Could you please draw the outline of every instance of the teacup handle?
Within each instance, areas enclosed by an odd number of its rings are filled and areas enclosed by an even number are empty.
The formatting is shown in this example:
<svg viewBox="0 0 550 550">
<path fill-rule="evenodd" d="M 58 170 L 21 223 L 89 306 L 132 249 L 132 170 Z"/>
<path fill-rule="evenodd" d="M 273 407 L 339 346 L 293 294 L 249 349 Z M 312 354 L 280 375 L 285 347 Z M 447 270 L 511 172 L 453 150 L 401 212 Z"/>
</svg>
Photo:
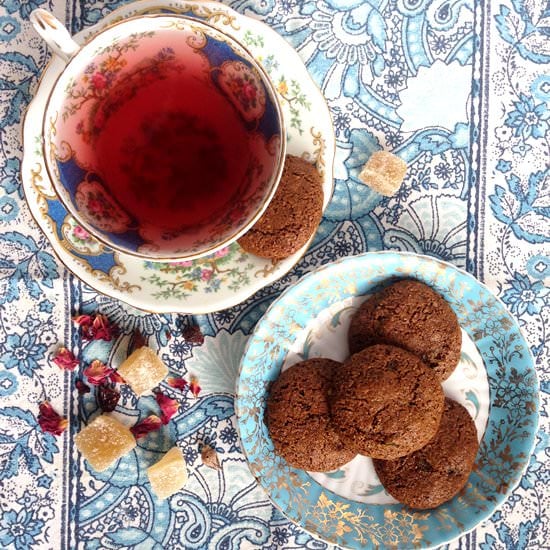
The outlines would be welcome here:
<svg viewBox="0 0 550 550">
<path fill-rule="evenodd" d="M 29 18 L 38 34 L 44 39 L 53 53 L 67 62 L 80 50 L 80 46 L 74 41 L 65 26 L 52 14 L 44 9 L 39 8 L 32 11 Z"/>
</svg>

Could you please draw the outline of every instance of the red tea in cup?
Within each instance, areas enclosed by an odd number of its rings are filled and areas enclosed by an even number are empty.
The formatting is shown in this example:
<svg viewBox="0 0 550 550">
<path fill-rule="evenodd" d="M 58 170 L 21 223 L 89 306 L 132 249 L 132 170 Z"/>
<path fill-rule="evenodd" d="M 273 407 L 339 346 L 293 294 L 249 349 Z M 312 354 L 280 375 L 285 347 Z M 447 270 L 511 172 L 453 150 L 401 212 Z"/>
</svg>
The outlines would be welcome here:
<svg viewBox="0 0 550 550">
<path fill-rule="evenodd" d="M 187 259 L 210 253 L 236 239 L 258 219 L 274 193 L 280 174 L 284 157 L 284 129 L 274 90 L 265 75 L 241 46 L 208 25 L 176 16 L 154 16 L 125 21 L 101 33 L 72 58 L 56 84 L 45 117 L 46 159 L 56 190 L 70 212 L 100 240 L 114 248 L 153 259 Z"/>
<path fill-rule="evenodd" d="M 248 129 L 234 106 L 206 79 L 195 79 L 191 74 L 174 63 L 165 67 L 163 76 L 150 83 L 137 82 L 137 90 L 117 107 L 105 121 L 95 140 L 96 162 L 108 193 L 142 226 L 164 227 L 167 231 L 189 228 L 206 223 L 214 215 L 220 216 L 237 198 L 235 194 L 245 179 L 247 167 L 251 161 Z"/>
</svg>

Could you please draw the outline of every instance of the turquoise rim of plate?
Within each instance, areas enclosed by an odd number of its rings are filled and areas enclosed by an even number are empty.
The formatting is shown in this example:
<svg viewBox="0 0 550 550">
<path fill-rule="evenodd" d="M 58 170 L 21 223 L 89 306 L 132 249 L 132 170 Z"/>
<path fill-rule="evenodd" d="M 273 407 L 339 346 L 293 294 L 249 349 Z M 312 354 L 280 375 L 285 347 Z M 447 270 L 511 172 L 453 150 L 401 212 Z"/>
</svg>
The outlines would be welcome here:
<svg viewBox="0 0 550 550">
<path fill-rule="evenodd" d="M 389 251 L 365 253 L 329 264 L 307 275 L 283 293 L 270 307 L 258 323 L 245 349 L 237 382 L 236 412 L 238 428 L 251 471 L 276 506 L 290 519 L 323 541 L 350 548 L 402 547 L 423 548 L 444 544 L 466 533 L 492 514 L 519 482 L 533 449 L 538 423 L 538 381 L 532 356 L 518 324 L 499 299 L 471 275 L 450 264 L 427 256 Z M 490 389 L 490 413 L 473 471 L 465 488 L 450 501 L 433 510 L 414 511 L 402 505 L 371 505 L 345 499 L 322 487 L 305 472 L 291 467 L 276 454 L 263 419 L 269 384 L 278 377 L 289 346 L 310 321 L 326 308 L 349 297 L 365 294 L 381 283 L 392 278 L 416 278 L 437 290 L 452 306 L 462 327 L 474 341 L 485 363 Z"/>
</svg>

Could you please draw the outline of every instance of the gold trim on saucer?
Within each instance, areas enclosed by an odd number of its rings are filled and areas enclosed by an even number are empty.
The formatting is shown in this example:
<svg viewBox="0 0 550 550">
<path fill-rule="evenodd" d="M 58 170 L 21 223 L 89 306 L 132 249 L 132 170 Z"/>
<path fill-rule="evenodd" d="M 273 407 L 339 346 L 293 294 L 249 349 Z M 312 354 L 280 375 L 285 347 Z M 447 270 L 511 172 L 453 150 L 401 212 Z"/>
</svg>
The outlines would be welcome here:
<svg viewBox="0 0 550 550">
<path fill-rule="evenodd" d="M 33 188 L 36 193 L 36 202 L 43 219 L 49 226 L 50 232 L 57 241 L 87 273 L 101 281 L 108 283 L 116 290 L 129 293 L 142 288 L 138 285 L 132 284 L 127 281 L 122 282 L 121 277 L 127 273 L 127 269 L 120 261 L 118 255 L 114 252 L 114 257 L 115 265 L 110 269 L 108 274 L 102 271 L 93 269 L 87 261 L 74 254 L 74 249 L 64 241 L 65 239 L 58 238 L 57 231 L 57 225 L 48 213 L 48 209 L 47 200 L 59 200 L 56 195 L 52 196 L 44 193 L 40 187 L 34 184 L 34 174 L 38 173 L 40 180 L 42 180 L 41 171 L 41 165 L 37 163 L 39 170 L 31 170 L 33 182 Z M 58 251 L 52 245 L 51 250 L 64 267 L 77 278 L 82 279 L 66 263 L 61 257 Z M 33 211 L 29 208 L 30 215 L 41 230 L 41 225 Z M 88 281 L 84 282 L 99 293 L 106 294 Z M 23 191 L 26 201 L 29 202 L 29 197 L 23 185 Z"/>
</svg>

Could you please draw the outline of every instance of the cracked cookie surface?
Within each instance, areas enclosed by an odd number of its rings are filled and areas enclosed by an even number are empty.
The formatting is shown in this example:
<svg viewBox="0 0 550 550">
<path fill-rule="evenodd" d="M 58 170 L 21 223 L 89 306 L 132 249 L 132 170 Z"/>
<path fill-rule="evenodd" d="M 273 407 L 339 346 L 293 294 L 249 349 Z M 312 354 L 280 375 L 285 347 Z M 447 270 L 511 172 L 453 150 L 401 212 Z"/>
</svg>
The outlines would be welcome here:
<svg viewBox="0 0 550 550">
<path fill-rule="evenodd" d="M 278 188 L 273 198 L 264 213 L 252 228 L 238 240 L 239 245 L 247 252 L 261 257 L 275 259 L 283 259 L 298 251 L 306 243 L 316 230 L 322 217 L 323 201 L 323 193 L 321 177 L 315 166 L 299 157 L 288 155 L 285 160 L 284 168 Z"/>
<path fill-rule="evenodd" d="M 334 386 L 331 404 L 333 422 L 344 443 L 358 453 L 374 458 L 391 459 L 406 455 L 424 446 L 437 432 L 443 411 L 444 395 L 439 379 L 417 356 L 400 348 L 387 345 L 373 345 L 350 357 L 338 371 L 338 382 Z"/>
<path fill-rule="evenodd" d="M 447 379 L 457 366 L 460 356 L 462 336 L 456 315 L 448 303 L 432 288 L 418 281 L 411 279 L 405 279 L 394 283 L 369 297 L 352 317 L 348 334 L 350 353 L 355 353 L 368 346 L 377 343 L 391 344 L 405 349 L 417 355 L 426 365 L 434 370 L 442 381 Z"/>
<path fill-rule="evenodd" d="M 391 495 L 402 503 L 417 509 L 432 509 L 453 498 L 466 483 L 473 467 L 478 448 L 477 432 L 474 422 L 465 408 L 453 400 L 446 398 L 444 411 L 438 431 L 433 439 L 423 448 L 409 455 L 390 461 L 374 460 L 375 469 L 384 487 Z"/>
<path fill-rule="evenodd" d="M 276 452 L 294 467 L 311 471 L 329 471 L 337 468 L 350 461 L 356 453 L 346 448 L 333 428 L 330 417 L 329 399 L 333 390 L 332 379 L 334 371 L 340 368 L 341 364 L 333 360 L 321 358 L 312 358 L 294 365 L 280 374 L 279 378 L 273 382 L 269 394 L 266 411 L 266 421 Z"/>
</svg>

